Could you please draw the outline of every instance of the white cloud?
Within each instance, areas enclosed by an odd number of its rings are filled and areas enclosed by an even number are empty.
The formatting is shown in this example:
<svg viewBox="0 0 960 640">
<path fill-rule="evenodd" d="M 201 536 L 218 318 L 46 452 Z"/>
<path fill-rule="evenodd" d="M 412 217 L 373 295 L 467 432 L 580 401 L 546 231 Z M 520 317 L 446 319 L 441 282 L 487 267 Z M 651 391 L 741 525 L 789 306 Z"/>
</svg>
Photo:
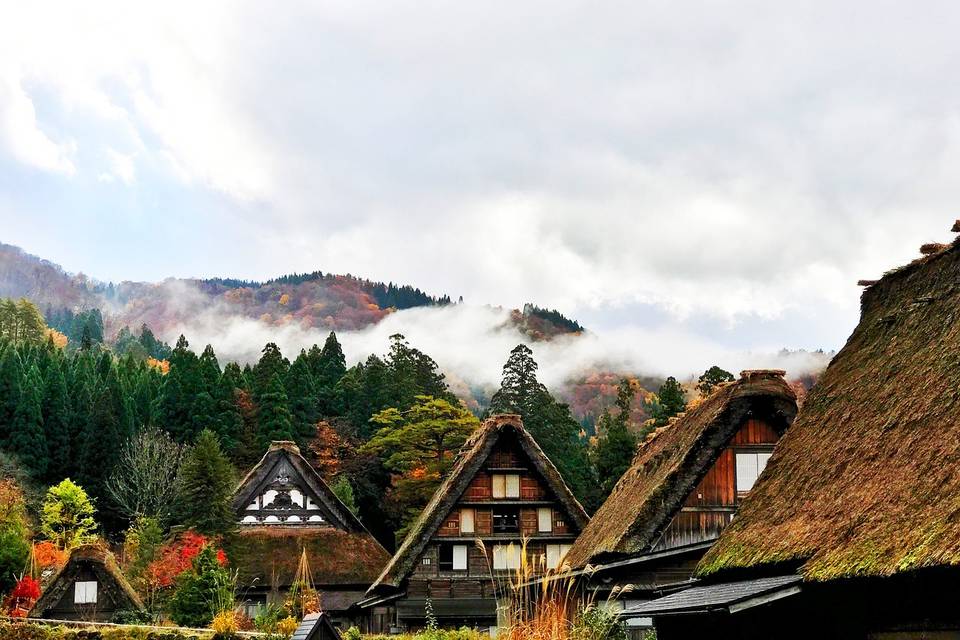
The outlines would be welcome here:
<svg viewBox="0 0 960 640">
<path fill-rule="evenodd" d="M 37 121 L 35 106 L 21 84 L 21 79 L 8 71 L 0 70 L 0 146 L 4 147 L 18 161 L 35 168 L 64 174 L 68 176 L 73 175 L 76 170 L 70 158 L 74 151 L 73 145 L 69 142 L 57 143 L 41 130 Z"/>
<path fill-rule="evenodd" d="M 160 199 L 154 211 L 164 211 L 168 194 L 223 205 L 217 238 L 176 227 L 172 217 L 156 215 L 150 236 L 174 249 L 163 274 L 262 277 L 295 270 L 348 272 L 508 306 L 534 301 L 577 316 L 651 303 L 680 321 L 707 317 L 724 329 L 759 319 L 782 323 L 781 343 L 804 342 L 804 335 L 837 347 L 856 320 L 859 277 L 873 277 L 913 256 L 921 241 L 943 240 L 960 195 L 955 177 L 960 161 L 960 84 L 949 82 L 960 48 L 953 27 L 960 12 L 954 3 L 932 2 L 922 12 L 905 5 L 867 3 L 705 3 L 688 12 L 666 3 L 493 2 L 475 6 L 457 2 L 290 2 L 283 9 L 249 2 L 176 3 L 172 5 L 16 3 L 0 25 L 0 56 L 12 71 L 0 73 L 0 116 L 28 126 L 2 124 L 0 148 L 33 167 L 121 180 Z M 109 252 L 90 250 L 91 269 L 109 277 L 142 277 L 141 265 L 115 264 Z M 125 212 L 107 206 L 97 216 L 123 218 Z"/>
</svg>

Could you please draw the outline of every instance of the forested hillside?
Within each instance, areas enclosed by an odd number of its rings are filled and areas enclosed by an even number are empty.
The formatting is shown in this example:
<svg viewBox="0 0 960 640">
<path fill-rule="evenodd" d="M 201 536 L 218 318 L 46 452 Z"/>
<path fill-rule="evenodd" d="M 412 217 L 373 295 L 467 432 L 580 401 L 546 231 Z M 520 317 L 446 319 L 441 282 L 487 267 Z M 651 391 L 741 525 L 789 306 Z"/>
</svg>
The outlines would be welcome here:
<svg viewBox="0 0 960 640">
<path fill-rule="evenodd" d="M 122 281 L 118 283 L 97 281 L 82 274 L 68 274 L 58 265 L 28 254 L 16 247 L 0 243 L 0 297 L 29 298 L 50 317 L 96 309 L 101 315 L 104 337 L 112 341 L 125 327 L 134 328 L 146 325 L 159 336 L 169 335 L 175 328 L 188 324 L 202 313 L 215 309 L 223 315 L 254 319 L 269 327 L 295 326 L 302 329 L 356 330 L 375 324 L 394 311 L 422 307 L 444 306 L 453 303 L 448 295 L 431 295 L 413 286 L 371 281 L 350 275 L 338 275 L 316 271 L 304 274 L 289 274 L 261 282 L 224 278 L 190 279 L 168 279 L 158 283 Z M 535 339 L 582 331 L 582 327 L 556 311 L 527 305 L 523 311 L 515 310 L 510 318 L 519 330 Z"/>
</svg>

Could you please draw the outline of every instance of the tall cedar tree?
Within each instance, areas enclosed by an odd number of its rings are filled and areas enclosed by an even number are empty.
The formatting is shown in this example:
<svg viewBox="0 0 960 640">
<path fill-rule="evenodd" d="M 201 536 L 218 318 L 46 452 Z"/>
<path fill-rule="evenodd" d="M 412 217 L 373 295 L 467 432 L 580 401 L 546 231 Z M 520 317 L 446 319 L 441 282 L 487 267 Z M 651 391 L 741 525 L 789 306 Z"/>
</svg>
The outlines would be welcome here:
<svg viewBox="0 0 960 640">
<path fill-rule="evenodd" d="M 47 368 L 43 388 L 42 415 L 50 462 L 47 472 L 47 479 L 51 481 L 58 479 L 70 462 L 72 456 L 73 436 L 70 415 L 70 404 L 63 369 L 64 365 L 58 356 Z"/>
<path fill-rule="evenodd" d="M 216 429 L 223 449 L 231 455 L 237 450 L 244 424 L 237 400 L 237 394 L 242 390 L 244 383 L 239 366 L 235 363 L 230 363 L 225 368 L 217 383 L 215 395 L 217 406 L 217 425 Z"/>
<path fill-rule="evenodd" d="M 617 481 L 629 467 L 635 454 L 637 446 L 637 438 L 630 429 L 630 411 L 635 392 L 628 379 L 623 379 L 619 384 L 615 415 L 605 410 L 599 421 L 599 434 L 595 454 L 595 462 L 603 496 L 609 495 Z"/>
<path fill-rule="evenodd" d="M 20 402 L 22 373 L 20 357 L 17 348 L 12 344 L 0 345 L 2 352 L 0 359 L 0 446 L 5 446 L 8 442 L 14 427 L 17 408 Z"/>
<path fill-rule="evenodd" d="M 319 416 L 319 411 L 315 381 L 311 372 L 306 351 L 302 350 L 300 354 L 294 361 L 287 372 L 284 382 L 293 424 L 293 435 L 296 442 L 303 447 L 314 434 Z"/>
<path fill-rule="evenodd" d="M 13 430 L 8 441 L 8 450 L 16 456 L 35 478 L 41 478 L 45 476 L 49 462 L 48 450 L 44 429 L 42 411 L 42 381 L 38 367 L 34 364 L 29 369 L 21 384 L 20 401 L 16 410 Z"/>
<path fill-rule="evenodd" d="M 538 366 L 532 356 L 532 352 L 527 346 L 520 344 L 512 350 L 507 362 L 504 366 L 502 384 L 491 400 L 490 413 L 520 413 L 526 428 L 558 469 L 572 490 L 589 510 L 597 506 L 599 498 L 595 472 L 590 463 L 585 446 L 580 437 L 580 426 L 570 412 L 568 405 L 557 402 L 536 377 Z"/>
<path fill-rule="evenodd" d="M 667 424 L 670 418 L 686 410 L 686 401 L 684 392 L 682 387 L 674 377 L 669 376 L 659 389 L 657 394 L 658 398 L 652 412 L 655 426 L 663 426 Z"/>
<path fill-rule="evenodd" d="M 340 344 L 334 332 L 330 332 L 324 343 L 322 350 L 319 350 L 315 344 L 308 353 L 308 359 L 317 389 L 320 415 L 325 416 L 335 415 L 339 409 L 335 389 L 337 384 L 346 372 L 346 361 Z"/>
<path fill-rule="evenodd" d="M 285 440 L 293 440 L 293 420 L 289 409 L 287 396 L 279 374 L 275 374 L 259 397 L 257 409 L 258 428 L 261 450 L 265 450 L 272 441 Z"/>
<path fill-rule="evenodd" d="M 278 376 L 282 382 L 289 367 L 289 362 L 282 354 L 278 346 L 274 343 L 268 343 L 264 348 L 260 359 L 252 371 L 254 398 L 258 402 L 260 395 L 267 392 L 272 382 L 274 376 Z"/>
<path fill-rule="evenodd" d="M 201 533 L 209 535 L 223 534 L 231 530 L 234 524 L 234 516 L 231 506 L 231 497 L 233 486 L 233 474 L 231 465 L 221 450 L 216 434 L 209 430 L 204 430 L 199 434 L 195 443 L 188 451 L 181 466 L 180 486 L 177 502 L 176 522 L 186 527 L 195 529 Z"/>
</svg>

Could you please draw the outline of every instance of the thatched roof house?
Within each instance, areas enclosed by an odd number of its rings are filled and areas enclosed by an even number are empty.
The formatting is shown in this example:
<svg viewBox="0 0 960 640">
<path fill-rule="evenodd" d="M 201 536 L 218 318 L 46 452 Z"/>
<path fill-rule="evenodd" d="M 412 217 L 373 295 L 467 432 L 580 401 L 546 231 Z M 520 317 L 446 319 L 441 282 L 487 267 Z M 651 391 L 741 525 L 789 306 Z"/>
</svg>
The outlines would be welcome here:
<svg viewBox="0 0 960 640">
<path fill-rule="evenodd" d="M 75 548 L 62 568 L 55 574 L 29 613 L 29 617 L 51 619 L 97 621 L 110 621 L 115 614 L 122 611 L 144 611 L 143 606 L 137 594 L 121 572 L 112 554 L 104 547 L 98 544 L 91 544 Z"/>
<path fill-rule="evenodd" d="M 567 557 L 569 564 L 575 568 L 620 560 L 658 549 L 677 546 L 665 533 L 692 493 L 729 448 L 736 435 L 753 421 L 756 435 L 745 434 L 744 450 L 759 444 L 760 423 L 771 431 L 769 449 L 792 422 L 797 410 L 795 393 L 783 379 L 783 371 L 743 371 L 739 380 L 721 385 L 699 404 L 652 434 L 640 447 L 631 466 L 623 475 L 608 498 L 578 538 Z M 705 531 L 703 536 L 693 541 L 688 535 L 685 542 L 700 542 L 716 536 L 729 519 L 718 519 L 716 532 Z M 733 480 L 729 468 L 723 468 L 722 479 Z M 731 498 L 736 488 L 731 486 Z"/>
<path fill-rule="evenodd" d="M 496 589 L 491 578 L 509 572 L 514 553 L 519 554 L 522 540 L 527 540 L 526 552 L 540 554 L 557 564 L 589 518 L 551 461 L 523 426 L 518 415 L 499 415 L 488 418 L 463 446 L 452 469 L 411 528 L 395 555 L 369 590 L 363 606 L 369 609 L 391 601 L 400 627 L 415 628 L 423 622 L 425 601 L 430 598 L 435 615 L 447 626 L 496 624 Z M 484 541 L 484 549 L 477 548 L 476 540 Z"/>
<path fill-rule="evenodd" d="M 260 461 L 238 485 L 233 498 L 240 532 L 224 541 L 225 551 L 237 573 L 249 614 L 264 603 L 282 600 L 296 576 L 301 556 L 305 550 L 313 581 L 320 592 L 324 609 L 339 621 L 379 574 L 389 559 L 389 554 L 333 492 L 291 441 L 273 442 Z"/>
<path fill-rule="evenodd" d="M 919 638 L 933 629 L 955 638 L 960 631 L 960 568 L 960 374 L 960 248 L 956 242 L 935 250 L 925 246 L 924 257 L 891 272 L 862 292 L 860 323 L 807 398 L 804 408 L 770 460 L 768 469 L 733 521 L 698 567 L 706 589 L 722 590 L 732 580 L 752 589 L 745 581 L 797 574 L 803 581 L 752 608 L 677 611 L 671 603 L 655 602 L 634 611 L 639 615 L 657 615 L 660 638 L 689 637 L 703 630 L 752 637 L 822 636 L 825 630 L 839 637 L 884 637 L 895 630 L 898 638 Z"/>
</svg>

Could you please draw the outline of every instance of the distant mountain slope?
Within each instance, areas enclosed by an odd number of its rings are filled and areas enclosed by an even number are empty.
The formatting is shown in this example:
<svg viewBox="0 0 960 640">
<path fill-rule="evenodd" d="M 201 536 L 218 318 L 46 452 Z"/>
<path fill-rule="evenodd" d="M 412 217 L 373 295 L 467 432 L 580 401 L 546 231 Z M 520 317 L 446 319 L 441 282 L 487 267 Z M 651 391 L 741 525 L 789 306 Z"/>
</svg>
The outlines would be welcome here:
<svg viewBox="0 0 960 640">
<path fill-rule="evenodd" d="M 350 275 L 335 275 L 317 271 L 306 274 L 289 274 L 263 282 L 245 281 L 231 278 L 181 279 L 170 278 L 158 283 L 124 281 L 118 284 L 97 281 L 81 274 L 69 274 L 58 265 L 27 253 L 15 246 L 0 243 L 0 297 L 28 297 L 46 311 L 68 309 L 75 311 L 98 308 L 103 312 L 106 338 L 111 338 L 125 326 L 137 328 L 144 323 L 159 335 L 166 335 L 169 329 L 186 324 L 199 313 L 216 306 L 226 313 L 258 320 L 270 326 L 296 325 L 304 329 L 356 330 L 375 324 L 395 310 L 452 304 L 449 296 L 433 296 L 411 286 L 370 281 Z M 534 339 L 546 339 L 562 333 L 580 333 L 582 326 L 556 312 L 527 304 L 523 311 L 513 310 L 510 321 L 520 330 Z"/>
</svg>

